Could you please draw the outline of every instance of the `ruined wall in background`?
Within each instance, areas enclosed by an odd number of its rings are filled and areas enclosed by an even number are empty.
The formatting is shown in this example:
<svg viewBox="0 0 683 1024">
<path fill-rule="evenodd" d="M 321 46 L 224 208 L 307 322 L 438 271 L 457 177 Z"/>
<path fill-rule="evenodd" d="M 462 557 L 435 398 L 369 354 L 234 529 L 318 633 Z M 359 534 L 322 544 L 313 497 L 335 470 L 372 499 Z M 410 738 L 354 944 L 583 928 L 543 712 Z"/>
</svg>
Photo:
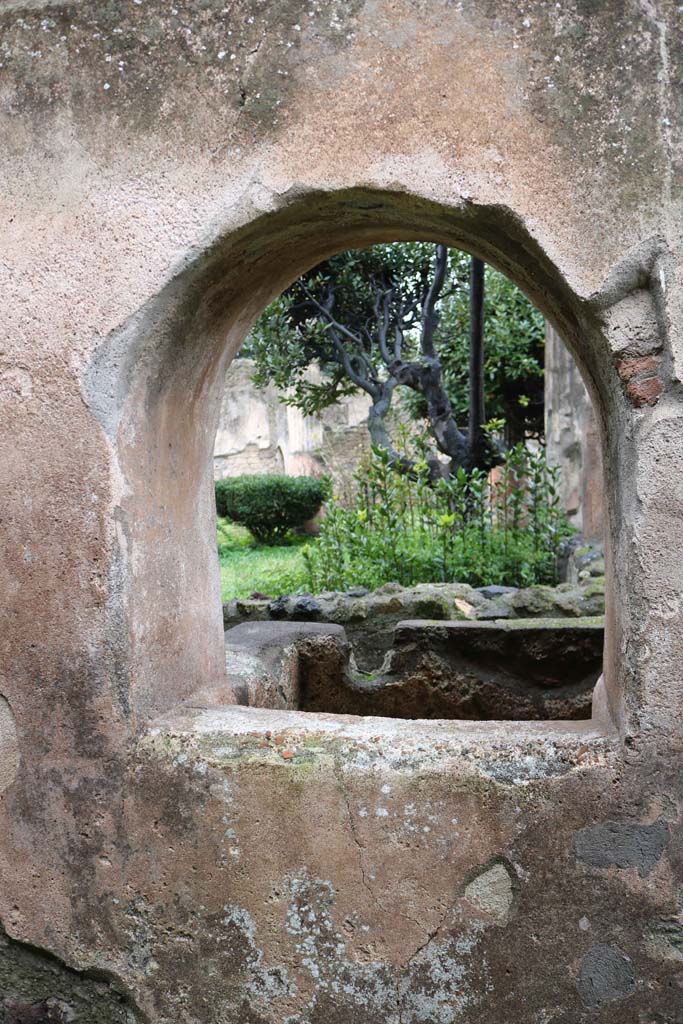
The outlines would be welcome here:
<svg viewBox="0 0 683 1024">
<path fill-rule="evenodd" d="M 264 389 L 257 389 L 251 380 L 254 364 L 249 358 L 236 359 L 227 372 L 214 451 L 214 475 L 215 479 L 243 474 L 266 473 L 283 473 L 294 476 L 327 474 L 332 478 L 336 493 L 346 497 L 353 489 L 353 476 L 363 455 L 370 451 L 370 437 L 367 429 L 368 399 L 363 393 L 344 398 L 318 416 L 307 416 L 298 409 L 283 404 L 275 387 L 270 385 Z"/>
<path fill-rule="evenodd" d="M 604 534 L 604 487 L 599 433 L 592 403 L 575 361 L 556 331 L 547 323 L 545 358 L 545 431 L 549 462 L 561 468 L 561 493 L 563 504 L 573 525 L 589 540 L 602 541 Z"/>
</svg>

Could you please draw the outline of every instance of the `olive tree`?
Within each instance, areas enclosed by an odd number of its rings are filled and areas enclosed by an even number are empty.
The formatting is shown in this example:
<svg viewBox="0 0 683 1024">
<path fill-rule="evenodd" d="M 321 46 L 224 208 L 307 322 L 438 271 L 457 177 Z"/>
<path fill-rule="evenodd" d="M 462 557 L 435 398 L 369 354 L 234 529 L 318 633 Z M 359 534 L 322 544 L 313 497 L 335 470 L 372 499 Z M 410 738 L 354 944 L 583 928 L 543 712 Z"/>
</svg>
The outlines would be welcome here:
<svg viewBox="0 0 683 1024">
<path fill-rule="evenodd" d="M 397 243 L 341 252 L 303 275 L 264 311 L 250 334 L 245 351 L 256 360 L 255 381 L 260 387 L 272 382 L 281 392 L 283 401 L 311 415 L 335 403 L 342 397 L 362 390 L 370 399 L 368 426 L 373 443 L 388 450 L 394 463 L 399 461 L 387 429 L 387 419 L 397 387 L 409 389 L 415 414 L 425 418 L 438 451 L 446 457 L 447 471 L 489 467 L 496 458 L 484 427 L 486 421 L 487 367 L 484 344 L 485 270 L 482 261 L 437 243 Z M 453 329 L 462 333 L 462 308 L 468 310 L 466 371 L 469 386 L 466 415 L 453 404 L 449 392 L 449 376 L 455 379 L 452 362 Z M 309 369 L 315 363 L 322 369 L 320 379 L 312 379 Z M 440 471 L 436 458 L 431 461 L 434 472 Z"/>
</svg>

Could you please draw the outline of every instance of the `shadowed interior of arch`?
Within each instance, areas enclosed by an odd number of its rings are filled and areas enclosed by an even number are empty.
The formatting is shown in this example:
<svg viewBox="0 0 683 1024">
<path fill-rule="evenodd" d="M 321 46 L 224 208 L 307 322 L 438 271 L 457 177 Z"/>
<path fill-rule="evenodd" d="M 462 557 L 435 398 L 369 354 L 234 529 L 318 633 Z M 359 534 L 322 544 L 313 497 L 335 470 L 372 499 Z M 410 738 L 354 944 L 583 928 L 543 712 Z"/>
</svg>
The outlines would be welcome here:
<svg viewBox="0 0 683 1024">
<path fill-rule="evenodd" d="M 221 603 L 221 572 L 216 553 L 216 516 L 212 459 L 225 385 L 225 373 L 261 312 L 302 274 L 337 253 L 376 245 L 424 239 L 474 254 L 505 275 L 529 298 L 573 354 L 594 407 L 607 476 L 612 483 L 616 466 L 615 431 L 605 427 L 616 406 L 609 385 L 613 371 L 608 345 L 594 303 L 577 294 L 521 220 L 502 206 L 445 205 L 403 192 L 355 188 L 331 193 L 307 192 L 281 196 L 278 207 L 241 226 L 224 228 L 122 327 L 102 340 L 85 376 L 84 393 L 109 437 L 126 436 L 117 456 L 123 478 L 140 483 L 122 497 L 117 547 L 123 568 L 135 552 L 135 587 L 129 592 L 113 578 L 109 612 L 113 623 L 135 622 L 139 643 L 126 647 L 132 682 L 127 700 L 142 717 L 163 713 L 194 694 L 211 692 L 213 700 L 233 700 L 231 686 L 226 686 L 224 631 L 236 621 Z M 616 605 L 607 601 L 605 683 L 611 715 L 618 714 L 621 700 L 618 647 L 610 641 Z M 359 670 L 371 674 L 379 668 L 358 657 Z M 609 546 L 606 552 L 607 590 L 612 586 Z"/>
</svg>

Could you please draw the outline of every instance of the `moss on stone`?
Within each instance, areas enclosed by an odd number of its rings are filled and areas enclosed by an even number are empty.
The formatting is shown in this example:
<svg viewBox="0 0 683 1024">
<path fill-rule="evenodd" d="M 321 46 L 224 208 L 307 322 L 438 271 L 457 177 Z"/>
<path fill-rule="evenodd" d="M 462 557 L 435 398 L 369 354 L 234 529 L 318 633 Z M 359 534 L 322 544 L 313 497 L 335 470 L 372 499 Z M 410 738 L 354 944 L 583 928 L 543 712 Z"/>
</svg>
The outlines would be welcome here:
<svg viewBox="0 0 683 1024">
<path fill-rule="evenodd" d="M 511 600 L 512 607 L 519 615 L 542 616 L 550 614 L 556 607 L 556 596 L 553 588 L 546 586 L 535 586 L 518 591 Z"/>
<path fill-rule="evenodd" d="M 446 598 L 439 595 L 426 595 L 413 602 L 412 606 L 405 609 L 418 617 L 440 620 L 446 620 L 456 617 L 450 603 Z"/>
</svg>

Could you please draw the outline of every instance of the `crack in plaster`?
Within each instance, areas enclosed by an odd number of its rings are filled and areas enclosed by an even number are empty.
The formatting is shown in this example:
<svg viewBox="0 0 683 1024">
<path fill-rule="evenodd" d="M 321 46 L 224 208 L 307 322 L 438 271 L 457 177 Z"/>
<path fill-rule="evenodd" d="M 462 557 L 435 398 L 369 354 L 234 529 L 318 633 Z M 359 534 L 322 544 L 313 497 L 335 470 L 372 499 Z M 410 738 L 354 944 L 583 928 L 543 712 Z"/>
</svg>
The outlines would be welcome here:
<svg viewBox="0 0 683 1024">
<path fill-rule="evenodd" d="M 357 849 L 357 857 L 362 883 L 372 901 L 385 913 L 385 908 L 374 892 L 367 879 L 363 857 L 363 847 L 359 839 L 354 818 L 351 807 L 350 798 L 343 777 L 343 771 L 338 754 L 334 759 L 334 773 L 337 779 L 348 817 L 351 836 Z"/>
<path fill-rule="evenodd" d="M 362 883 L 375 905 L 384 913 L 388 912 L 386 907 L 370 885 L 368 881 L 363 858 L 364 847 L 360 841 L 351 807 L 350 798 L 343 777 L 343 771 L 338 756 L 334 759 L 334 772 L 338 782 L 347 813 L 351 834 L 357 849 L 358 861 Z M 417 928 L 430 934 L 421 922 L 403 910 L 399 911 L 403 917 Z M 421 948 L 428 944 L 428 939 Z M 410 961 L 411 957 L 406 963 L 406 966 Z"/>
<path fill-rule="evenodd" d="M 401 991 L 402 976 L 409 971 L 414 962 L 417 958 L 437 937 L 444 924 L 450 908 L 447 907 L 443 912 L 436 926 L 428 932 L 426 938 L 404 962 L 401 968 L 401 974 L 396 977 L 397 1008 L 398 1020 L 398 1024 L 404 1024 L 404 1015 L 403 1011 L 404 995 Z"/>
</svg>

